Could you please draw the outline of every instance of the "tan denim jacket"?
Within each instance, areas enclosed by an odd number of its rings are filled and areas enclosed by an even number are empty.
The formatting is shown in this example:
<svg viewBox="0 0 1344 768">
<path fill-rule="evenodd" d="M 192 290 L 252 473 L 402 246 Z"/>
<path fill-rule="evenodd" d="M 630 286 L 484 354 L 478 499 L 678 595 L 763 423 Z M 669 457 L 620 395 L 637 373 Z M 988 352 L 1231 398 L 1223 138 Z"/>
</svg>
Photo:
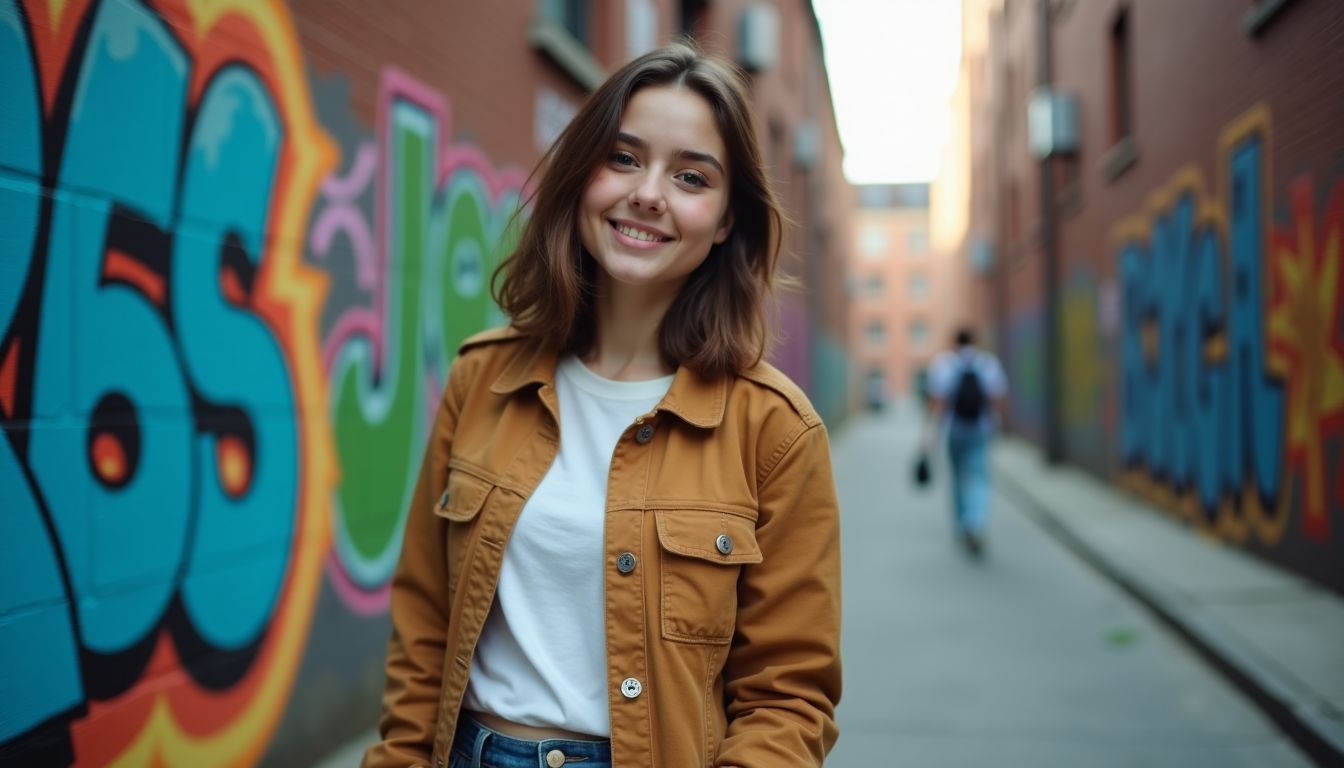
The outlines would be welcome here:
<svg viewBox="0 0 1344 768">
<path fill-rule="evenodd" d="M 762 363 L 736 377 L 709 381 L 682 367 L 660 405 L 625 430 L 611 460 L 605 530 L 607 680 L 613 763 L 626 768 L 728 766 L 772 768 L 820 765 L 838 736 L 833 712 L 840 695 L 840 586 L 838 512 L 825 428 L 802 392 L 776 369 Z M 554 384 L 556 357 L 506 329 L 486 332 L 464 342 L 446 387 L 410 508 L 401 557 L 392 585 L 392 635 L 389 646 L 380 743 L 369 749 L 364 766 L 445 766 L 478 637 L 492 604 L 504 550 L 519 513 L 557 454 L 559 432 Z"/>
</svg>

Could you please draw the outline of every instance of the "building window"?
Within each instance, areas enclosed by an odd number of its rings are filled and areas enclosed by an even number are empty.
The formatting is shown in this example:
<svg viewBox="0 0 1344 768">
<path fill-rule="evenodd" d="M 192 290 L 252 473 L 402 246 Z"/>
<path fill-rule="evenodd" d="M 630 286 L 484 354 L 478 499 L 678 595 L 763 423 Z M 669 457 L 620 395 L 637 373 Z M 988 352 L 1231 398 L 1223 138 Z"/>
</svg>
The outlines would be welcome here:
<svg viewBox="0 0 1344 768">
<path fill-rule="evenodd" d="M 1116 16 L 1111 28 L 1109 45 L 1110 91 L 1110 129 L 1112 145 L 1102 160 L 1102 172 L 1109 181 L 1116 178 L 1137 161 L 1137 150 L 1133 135 L 1134 129 L 1133 68 L 1132 24 L 1129 8 L 1122 8 Z"/>
<path fill-rule="evenodd" d="M 912 229 L 908 235 L 908 247 L 911 255 L 922 255 L 928 252 L 929 246 L 929 242 L 928 231 L 921 229 Z"/>
<path fill-rule="evenodd" d="M 580 85 L 593 91 L 606 79 L 606 73 L 590 51 L 592 21 L 587 0 L 539 0 L 538 12 L 528 30 L 529 42 L 537 49 L 545 54 Z"/>
<path fill-rule="evenodd" d="M 683 36 L 698 39 L 702 38 L 707 28 L 708 13 L 707 0 L 680 0 L 680 14 L 681 18 L 680 31 Z"/>
<path fill-rule="evenodd" d="M 542 0 L 541 7 L 541 12 L 544 17 L 564 28 L 574 40 L 586 47 L 590 47 L 590 33 L 588 8 L 589 4 L 588 0 Z"/>
<path fill-rule="evenodd" d="M 883 297 L 885 288 L 882 276 L 878 275 L 869 275 L 865 281 L 865 286 L 866 294 L 872 298 L 879 299 Z"/>
<path fill-rule="evenodd" d="M 864 229 L 861 236 L 860 245 L 862 255 L 869 260 L 880 260 L 885 257 L 888 245 L 886 235 L 881 229 L 875 228 Z"/>
<path fill-rule="evenodd" d="M 916 299 L 925 297 L 929 291 L 929 282 L 926 275 L 919 273 L 914 273 L 909 276 L 908 285 L 908 293 L 910 297 Z"/>
<path fill-rule="evenodd" d="M 912 347 L 916 349 L 921 349 L 927 344 L 929 336 L 929 328 L 925 321 L 916 319 L 910 322 L 909 327 L 909 341 Z"/>
<path fill-rule="evenodd" d="M 1121 9 L 1112 25 L 1110 45 L 1111 115 L 1112 143 L 1116 143 L 1130 135 L 1132 124 L 1132 112 L 1131 89 L 1132 81 L 1129 13 L 1127 9 Z"/>
<path fill-rule="evenodd" d="M 866 331 L 866 337 L 870 346 L 879 347 L 883 345 L 885 341 L 885 329 L 881 320 L 872 320 L 867 324 Z"/>
</svg>

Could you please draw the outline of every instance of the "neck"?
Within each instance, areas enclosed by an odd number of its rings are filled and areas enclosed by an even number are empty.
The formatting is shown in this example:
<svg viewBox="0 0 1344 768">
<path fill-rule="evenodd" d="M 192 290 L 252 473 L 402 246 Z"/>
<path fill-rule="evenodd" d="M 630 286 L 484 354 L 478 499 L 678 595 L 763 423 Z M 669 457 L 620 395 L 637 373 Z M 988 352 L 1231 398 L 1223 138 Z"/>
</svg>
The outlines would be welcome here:
<svg viewBox="0 0 1344 768">
<path fill-rule="evenodd" d="M 621 285 L 602 274 L 595 299 L 595 334 L 593 346 L 581 360 L 598 375 L 614 380 L 646 380 L 671 374 L 675 371 L 663 360 L 659 343 L 659 328 L 676 295 L 676 291 Z"/>
</svg>

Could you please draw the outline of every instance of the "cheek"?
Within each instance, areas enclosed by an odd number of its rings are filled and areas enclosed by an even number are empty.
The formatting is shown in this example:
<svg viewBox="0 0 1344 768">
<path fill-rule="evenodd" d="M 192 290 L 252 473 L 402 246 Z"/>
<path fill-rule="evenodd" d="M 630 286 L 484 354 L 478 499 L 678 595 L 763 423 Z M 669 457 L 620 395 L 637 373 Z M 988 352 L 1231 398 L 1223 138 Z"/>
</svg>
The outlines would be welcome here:
<svg viewBox="0 0 1344 768">
<path fill-rule="evenodd" d="M 697 200 L 683 208 L 681 220 L 684 228 L 701 234 L 712 235 L 718 230 L 725 212 L 723 204 L 716 200 Z"/>
<path fill-rule="evenodd" d="M 611 207 L 622 195 L 620 177 L 609 170 L 601 170 L 594 176 L 585 189 L 583 195 L 583 206 L 592 213 L 600 213 Z"/>
</svg>

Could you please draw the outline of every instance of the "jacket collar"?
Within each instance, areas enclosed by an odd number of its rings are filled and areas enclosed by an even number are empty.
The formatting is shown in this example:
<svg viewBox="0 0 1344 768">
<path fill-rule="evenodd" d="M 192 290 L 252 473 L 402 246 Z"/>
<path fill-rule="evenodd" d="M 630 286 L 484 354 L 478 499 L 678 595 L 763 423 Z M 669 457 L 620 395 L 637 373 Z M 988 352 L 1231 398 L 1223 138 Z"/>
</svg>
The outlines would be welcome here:
<svg viewBox="0 0 1344 768">
<path fill-rule="evenodd" d="M 683 365 L 678 367 L 675 378 L 669 390 L 657 408 L 673 414 L 690 424 L 702 428 L 714 428 L 721 424 L 725 411 L 728 386 L 728 378 L 707 379 Z"/>
<path fill-rule="evenodd" d="M 498 395 L 510 395 L 531 384 L 554 385 L 557 357 L 555 351 L 540 344 L 527 342 L 517 346 L 509 361 L 491 386 L 491 392 Z"/>
<path fill-rule="evenodd" d="M 707 379 L 685 366 L 679 366 L 670 389 L 655 409 L 665 411 L 696 427 L 713 428 L 721 424 L 725 411 L 728 386 L 728 378 Z M 536 344 L 518 345 L 517 350 L 491 386 L 491 392 L 498 395 L 511 395 L 530 385 L 554 386 L 557 357 L 555 351 Z"/>
</svg>

